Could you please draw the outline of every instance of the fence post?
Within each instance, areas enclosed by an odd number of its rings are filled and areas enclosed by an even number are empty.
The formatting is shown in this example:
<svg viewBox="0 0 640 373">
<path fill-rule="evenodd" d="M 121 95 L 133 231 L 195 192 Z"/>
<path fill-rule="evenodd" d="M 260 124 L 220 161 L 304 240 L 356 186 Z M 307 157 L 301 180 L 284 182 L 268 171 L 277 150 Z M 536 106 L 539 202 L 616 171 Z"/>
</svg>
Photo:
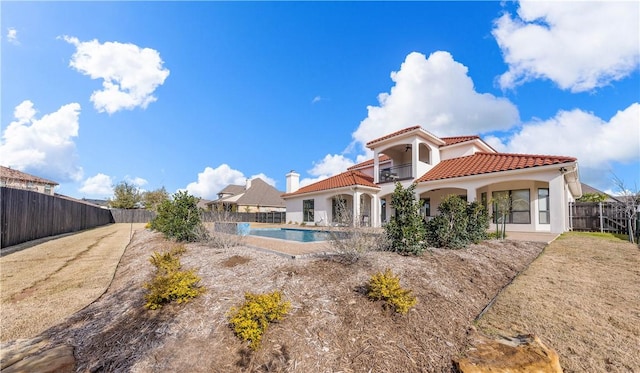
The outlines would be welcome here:
<svg viewBox="0 0 640 373">
<path fill-rule="evenodd" d="M 600 232 L 602 233 L 604 232 L 603 211 L 602 202 L 599 202 L 599 216 L 600 228 Z"/>
</svg>

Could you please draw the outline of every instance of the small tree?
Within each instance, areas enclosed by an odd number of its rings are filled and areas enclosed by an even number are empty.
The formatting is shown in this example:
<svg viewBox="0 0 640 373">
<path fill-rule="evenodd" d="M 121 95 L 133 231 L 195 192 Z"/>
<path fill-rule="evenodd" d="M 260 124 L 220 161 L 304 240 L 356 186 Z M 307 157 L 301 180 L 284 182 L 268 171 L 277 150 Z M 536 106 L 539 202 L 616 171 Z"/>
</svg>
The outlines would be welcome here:
<svg viewBox="0 0 640 373">
<path fill-rule="evenodd" d="M 580 202 L 603 202 L 607 199 L 608 195 L 601 193 L 584 193 L 580 198 L 575 201 Z"/>
<path fill-rule="evenodd" d="M 620 206 L 627 220 L 628 232 L 628 237 L 630 242 L 634 243 L 637 233 L 633 233 L 638 221 L 638 216 L 640 213 L 640 191 L 636 185 L 635 191 L 629 190 L 621 179 L 615 175 L 613 177 L 613 181 L 617 188 L 620 194 L 618 195 L 617 199 L 621 201 Z"/>
<path fill-rule="evenodd" d="M 190 195 L 185 191 L 179 191 L 173 195 L 173 199 L 163 201 L 158 207 L 157 215 L 151 222 L 151 228 L 164 233 L 166 237 L 175 239 L 178 241 L 194 241 L 206 237 L 206 231 L 202 224 L 200 210 L 197 205 L 199 198 Z"/>
<path fill-rule="evenodd" d="M 141 195 L 138 188 L 136 186 L 125 181 L 123 181 L 118 184 L 114 186 L 114 195 L 113 199 L 109 199 L 109 203 L 112 208 L 131 209 L 137 207 L 141 200 Z"/>
<path fill-rule="evenodd" d="M 426 231 L 424 221 L 420 213 L 421 201 L 416 200 L 414 191 L 416 186 L 415 183 L 405 189 L 400 183 L 396 183 L 395 189 L 391 199 L 391 204 L 395 211 L 395 215 L 391 217 L 389 223 L 385 225 L 385 231 L 390 243 L 390 250 L 404 254 L 412 254 L 416 255 L 420 254 L 425 250 L 426 242 Z"/>
<path fill-rule="evenodd" d="M 493 208 L 493 219 L 496 226 L 496 237 L 503 240 L 506 236 L 506 220 L 509 213 L 511 209 L 511 200 L 509 196 L 508 192 L 496 192 L 491 200 Z"/>
<path fill-rule="evenodd" d="M 149 210 L 157 211 L 159 205 L 165 200 L 169 200 L 170 196 L 164 187 L 159 188 L 159 189 L 142 193 L 142 202 L 145 208 Z"/>
</svg>

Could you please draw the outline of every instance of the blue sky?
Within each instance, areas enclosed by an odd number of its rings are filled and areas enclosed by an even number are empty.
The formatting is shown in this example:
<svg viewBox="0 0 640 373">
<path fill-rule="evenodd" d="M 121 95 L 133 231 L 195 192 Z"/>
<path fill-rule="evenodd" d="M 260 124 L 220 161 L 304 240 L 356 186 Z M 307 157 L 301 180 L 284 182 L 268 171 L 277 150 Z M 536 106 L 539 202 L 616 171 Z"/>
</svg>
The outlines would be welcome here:
<svg viewBox="0 0 640 373">
<path fill-rule="evenodd" d="M 212 200 L 223 187 L 258 176 L 283 191 L 287 171 L 299 171 L 302 185 L 326 178 L 372 156 L 364 146 L 367 141 L 416 124 L 438 136 L 479 135 L 500 152 L 577 156 L 582 181 L 604 191 L 617 191 L 612 177 L 620 178 L 628 189 L 640 189 L 640 2 L 218 2 L 1 2 L 1 121 L 0 164 L 60 182 L 57 192 L 79 198 L 109 198 L 113 185 L 125 180 L 149 191 L 164 187 L 171 193 L 185 189 L 197 196 Z"/>
</svg>

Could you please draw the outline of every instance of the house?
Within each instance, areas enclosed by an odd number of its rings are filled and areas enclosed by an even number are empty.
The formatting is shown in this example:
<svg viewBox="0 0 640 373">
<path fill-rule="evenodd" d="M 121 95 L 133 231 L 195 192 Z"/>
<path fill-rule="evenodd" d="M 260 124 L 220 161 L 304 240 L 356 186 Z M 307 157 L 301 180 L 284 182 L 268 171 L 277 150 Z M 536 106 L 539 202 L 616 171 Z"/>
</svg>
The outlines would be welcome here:
<svg viewBox="0 0 640 373">
<path fill-rule="evenodd" d="M 50 195 L 54 195 L 54 188 L 59 184 L 53 181 L 16 170 L 8 167 L 0 166 L 0 186 L 13 188 L 30 190 Z"/>
<path fill-rule="evenodd" d="M 259 178 L 247 179 L 246 185 L 229 185 L 217 194 L 219 198 L 206 204 L 210 210 L 219 211 L 242 212 L 285 212 L 285 203 L 281 196 L 283 193 Z"/>
<path fill-rule="evenodd" d="M 477 136 L 438 137 L 418 126 L 413 126 L 370 141 L 365 145 L 375 153 L 372 159 L 353 166 L 343 173 L 300 188 L 298 174 L 293 170 L 286 175 L 287 191 L 282 197 L 286 201 L 287 221 L 299 223 L 314 223 L 318 225 L 341 223 L 341 206 L 345 206 L 354 222 L 379 228 L 392 217 L 391 197 L 398 182 L 405 188 L 415 183 L 416 197 L 423 201 L 422 214 L 427 220 L 437 214 L 438 206 L 444 197 L 453 194 L 460 196 L 468 201 L 480 201 L 488 208 L 493 217 L 492 228 L 496 225 L 493 200 L 507 198 L 511 203 L 506 219 L 506 231 L 562 233 L 570 229 L 569 203 L 582 195 L 577 158 L 566 156 L 499 153 Z"/>
<path fill-rule="evenodd" d="M 588 195 L 601 195 L 606 197 L 603 201 L 604 202 L 620 202 L 619 199 L 612 196 L 593 187 L 587 184 L 583 183 L 581 183 L 582 192 L 584 197 Z"/>
</svg>

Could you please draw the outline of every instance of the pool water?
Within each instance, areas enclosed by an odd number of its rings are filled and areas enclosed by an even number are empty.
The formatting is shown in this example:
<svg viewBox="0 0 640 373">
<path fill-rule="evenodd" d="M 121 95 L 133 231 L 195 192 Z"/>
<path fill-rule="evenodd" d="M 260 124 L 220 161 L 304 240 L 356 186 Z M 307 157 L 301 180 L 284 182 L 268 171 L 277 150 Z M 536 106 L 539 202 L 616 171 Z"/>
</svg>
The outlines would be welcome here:
<svg viewBox="0 0 640 373">
<path fill-rule="evenodd" d="M 322 231 L 303 229 L 277 228 L 260 228 L 258 229 L 250 229 L 249 234 L 250 235 L 281 239 L 299 242 L 314 242 L 327 241 L 332 239 L 332 234 L 327 231 Z"/>
</svg>

